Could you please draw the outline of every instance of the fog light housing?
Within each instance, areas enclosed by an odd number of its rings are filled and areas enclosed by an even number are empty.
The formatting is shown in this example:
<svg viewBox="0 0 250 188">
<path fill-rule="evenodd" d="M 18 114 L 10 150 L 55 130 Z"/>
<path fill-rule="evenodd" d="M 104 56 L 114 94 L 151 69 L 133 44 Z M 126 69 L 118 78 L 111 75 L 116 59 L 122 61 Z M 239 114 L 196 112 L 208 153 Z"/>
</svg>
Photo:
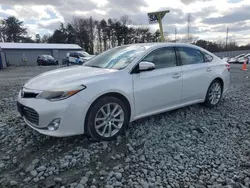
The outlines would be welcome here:
<svg viewBox="0 0 250 188">
<path fill-rule="evenodd" d="M 50 131 L 56 131 L 59 127 L 61 119 L 60 118 L 56 118 L 58 119 L 54 119 L 48 126 L 47 129 Z"/>
</svg>

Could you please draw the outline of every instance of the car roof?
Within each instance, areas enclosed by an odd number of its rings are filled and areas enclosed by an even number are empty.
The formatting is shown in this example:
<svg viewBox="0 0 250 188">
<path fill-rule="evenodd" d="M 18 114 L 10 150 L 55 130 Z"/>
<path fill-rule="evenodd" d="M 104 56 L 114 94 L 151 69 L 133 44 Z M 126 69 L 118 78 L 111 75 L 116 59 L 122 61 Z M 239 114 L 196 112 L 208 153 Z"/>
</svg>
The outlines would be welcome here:
<svg viewBox="0 0 250 188">
<path fill-rule="evenodd" d="M 126 46 L 136 46 L 140 47 L 139 46 L 148 48 L 157 47 L 162 47 L 166 46 L 167 47 L 189 47 L 198 49 L 202 50 L 206 50 L 198 46 L 192 44 L 182 43 L 165 42 L 159 42 L 157 43 L 139 43 L 133 44 L 123 45 Z"/>
<path fill-rule="evenodd" d="M 210 55 L 214 57 L 218 57 L 216 55 L 210 52 L 205 49 L 195 45 L 186 43 L 181 43 L 165 42 L 160 42 L 156 43 L 140 43 L 124 45 L 125 46 L 132 46 L 145 47 L 147 51 L 149 49 L 154 49 L 162 47 L 187 47 L 199 50 L 205 52 Z"/>
</svg>

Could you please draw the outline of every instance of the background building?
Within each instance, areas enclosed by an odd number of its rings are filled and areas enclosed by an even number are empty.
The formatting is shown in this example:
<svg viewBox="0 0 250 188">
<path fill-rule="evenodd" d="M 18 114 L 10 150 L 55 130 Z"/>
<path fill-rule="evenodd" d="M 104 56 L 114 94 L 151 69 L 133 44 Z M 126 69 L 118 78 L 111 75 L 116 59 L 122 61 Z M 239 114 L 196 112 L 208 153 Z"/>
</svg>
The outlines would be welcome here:
<svg viewBox="0 0 250 188">
<path fill-rule="evenodd" d="M 1 50 L 1 47 L 0 50 L 0 70 L 6 67 L 7 67 L 7 62 L 6 53 L 5 52 Z"/>
<path fill-rule="evenodd" d="M 63 62 L 66 58 L 66 53 L 69 51 L 78 51 L 83 49 L 78 45 L 74 44 L 57 44 L 37 43 L 0 43 L 0 49 L 6 53 L 8 63 L 11 65 L 37 65 L 37 59 L 38 55 L 52 55 L 55 59 L 59 61 L 59 64 Z"/>
</svg>

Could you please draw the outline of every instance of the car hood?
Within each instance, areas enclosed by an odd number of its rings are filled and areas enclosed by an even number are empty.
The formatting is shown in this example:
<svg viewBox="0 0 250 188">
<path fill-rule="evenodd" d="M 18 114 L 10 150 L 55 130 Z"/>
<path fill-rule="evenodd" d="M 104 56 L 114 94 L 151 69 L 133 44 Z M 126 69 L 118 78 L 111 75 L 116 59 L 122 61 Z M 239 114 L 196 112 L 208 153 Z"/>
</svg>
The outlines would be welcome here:
<svg viewBox="0 0 250 188">
<path fill-rule="evenodd" d="M 117 70 L 110 69 L 96 68 L 84 66 L 75 66 L 71 67 L 61 68 L 55 70 L 49 71 L 41 74 L 29 80 L 24 86 L 24 87 L 28 89 L 39 90 L 46 90 L 58 88 L 62 88 L 70 86 L 75 86 L 85 84 L 90 81 L 94 79 L 95 80 L 102 79 L 103 76 L 116 72 Z"/>
</svg>

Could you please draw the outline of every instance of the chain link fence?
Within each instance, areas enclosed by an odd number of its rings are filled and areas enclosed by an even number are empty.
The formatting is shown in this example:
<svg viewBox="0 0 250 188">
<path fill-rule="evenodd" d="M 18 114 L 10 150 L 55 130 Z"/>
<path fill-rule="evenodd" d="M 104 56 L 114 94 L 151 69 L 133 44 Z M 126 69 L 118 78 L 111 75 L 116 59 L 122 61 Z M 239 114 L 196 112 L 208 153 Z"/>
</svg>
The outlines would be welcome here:
<svg viewBox="0 0 250 188">
<path fill-rule="evenodd" d="M 237 51 L 230 51 L 220 52 L 216 52 L 212 53 L 219 57 L 234 57 L 241 54 L 246 54 L 250 53 L 250 50 L 241 50 Z"/>
</svg>

